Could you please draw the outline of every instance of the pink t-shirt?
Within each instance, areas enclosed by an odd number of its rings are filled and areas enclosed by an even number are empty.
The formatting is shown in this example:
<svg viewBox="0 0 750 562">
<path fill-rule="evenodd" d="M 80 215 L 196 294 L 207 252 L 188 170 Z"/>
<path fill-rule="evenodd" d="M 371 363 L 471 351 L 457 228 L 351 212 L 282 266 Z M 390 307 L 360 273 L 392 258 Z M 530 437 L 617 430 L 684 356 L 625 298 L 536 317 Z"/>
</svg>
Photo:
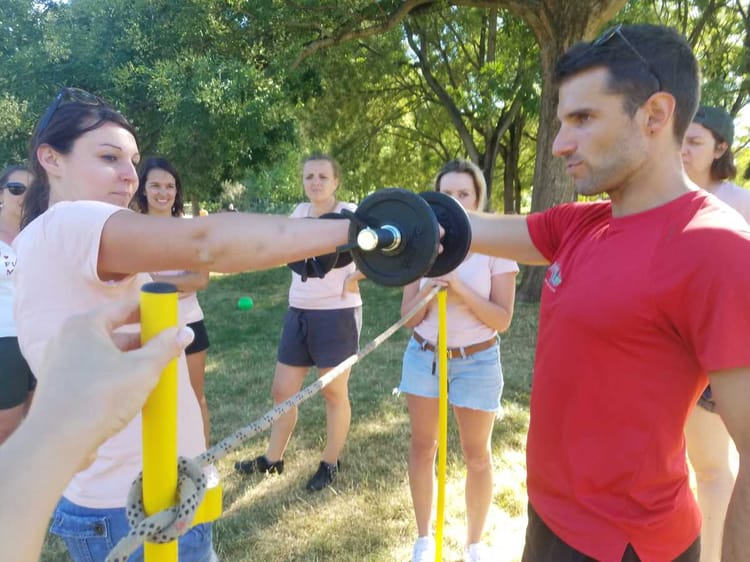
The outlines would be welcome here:
<svg viewBox="0 0 750 562">
<path fill-rule="evenodd" d="M 470 310 L 462 299 L 453 299 L 449 297 L 447 303 L 448 338 L 447 347 L 463 347 L 488 340 L 496 335 L 496 331 L 482 323 Z M 491 288 L 491 281 L 493 276 L 507 273 L 517 273 L 520 269 L 515 261 L 478 254 L 471 253 L 456 269 L 457 273 L 461 280 L 484 298 L 489 300 Z M 434 299 L 428 306 L 427 312 L 420 324 L 414 330 L 423 338 L 434 344 L 437 340 L 438 328 L 438 316 L 437 303 Z M 420 282 L 421 288 L 428 280 L 423 278 Z"/>
<path fill-rule="evenodd" d="M 14 306 L 19 343 L 23 353 L 41 386 L 45 384 L 45 376 L 66 376 L 64 373 L 39 373 L 46 342 L 56 335 L 67 318 L 106 303 L 125 298 L 137 298 L 142 285 L 152 279 L 146 274 L 136 274 L 117 282 L 105 282 L 99 279 L 97 272 L 99 245 L 104 224 L 113 213 L 130 211 L 105 203 L 90 201 L 57 203 L 26 227 L 15 240 L 13 245 L 18 256 L 15 274 L 15 299 Z M 115 508 L 124 506 L 130 485 L 142 467 L 141 440 L 141 418 L 140 414 L 121 431 L 99 447 L 95 460 L 88 468 L 76 474 L 64 492 L 64 497 L 77 504 L 92 508 Z M 178 453 L 192 458 L 205 450 L 201 415 L 196 398 L 189 381 L 186 361 L 183 353 L 178 359 Z"/>
<path fill-rule="evenodd" d="M 345 278 L 356 269 L 353 262 L 346 267 L 333 269 L 323 279 L 309 278 L 303 283 L 299 274 L 292 272 L 292 280 L 289 291 L 289 303 L 291 307 L 310 310 L 326 310 L 350 308 L 362 306 L 361 294 L 348 291 L 342 295 Z M 301 218 L 310 217 L 310 203 L 303 203 L 298 205 L 290 216 L 292 218 Z M 333 211 L 338 212 L 345 208 L 353 211 L 357 208 L 355 204 L 339 202 Z"/>
<path fill-rule="evenodd" d="M 746 190 L 732 182 L 724 181 L 711 193 L 730 206 L 742 215 L 746 222 L 750 223 L 750 190 Z"/>
</svg>

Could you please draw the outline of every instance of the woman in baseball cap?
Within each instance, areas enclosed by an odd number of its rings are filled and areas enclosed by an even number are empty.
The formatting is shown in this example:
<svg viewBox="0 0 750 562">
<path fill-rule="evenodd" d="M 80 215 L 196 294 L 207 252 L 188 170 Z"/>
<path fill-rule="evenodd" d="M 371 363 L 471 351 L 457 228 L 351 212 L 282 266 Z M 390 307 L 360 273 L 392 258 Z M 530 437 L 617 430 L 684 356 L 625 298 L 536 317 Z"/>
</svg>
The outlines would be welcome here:
<svg viewBox="0 0 750 562">
<path fill-rule="evenodd" d="M 729 464 L 729 449 L 734 447 L 727 430 L 715 410 L 717 406 L 708 386 L 688 419 L 686 430 L 688 456 L 696 475 L 697 497 L 703 516 L 703 525 L 701 535 L 701 562 L 718 562 L 720 558 L 722 533 L 726 512 L 734 484 L 734 475 Z M 750 191 L 742 188 L 731 181 L 737 172 L 731 147 L 734 135 L 734 125 L 732 116 L 721 108 L 702 106 L 698 110 L 684 137 L 682 147 L 682 157 L 685 170 L 691 180 L 700 187 L 714 195 L 739 212 L 750 224 Z"/>
</svg>

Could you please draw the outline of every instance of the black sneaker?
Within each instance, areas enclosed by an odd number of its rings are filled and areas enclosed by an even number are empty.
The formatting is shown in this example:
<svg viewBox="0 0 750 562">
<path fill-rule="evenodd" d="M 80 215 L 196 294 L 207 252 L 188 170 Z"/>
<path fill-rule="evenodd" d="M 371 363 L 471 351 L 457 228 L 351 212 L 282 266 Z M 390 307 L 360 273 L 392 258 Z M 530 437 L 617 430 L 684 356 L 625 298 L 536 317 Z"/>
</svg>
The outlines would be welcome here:
<svg viewBox="0 0 750 562">
<path fill-rule="evenodd" d="M 340 467 L 340 461 L 337 460 L 336 464 L 331 464 L 321 461 L 317 471 L 307 483 L 305 488 L 310 491 L 320 491 L 331 484 L 336 477 Z"/>
<path fill-rule="evenodd" d="M 283 459 L 272 463 L 268 461 L 264 455 L 252 459 L 235 462 L 234 469 L 238 472 L 247 475 L 258 473 L 281 474 L 284 468 L 284 463 Z"/>
</svg>

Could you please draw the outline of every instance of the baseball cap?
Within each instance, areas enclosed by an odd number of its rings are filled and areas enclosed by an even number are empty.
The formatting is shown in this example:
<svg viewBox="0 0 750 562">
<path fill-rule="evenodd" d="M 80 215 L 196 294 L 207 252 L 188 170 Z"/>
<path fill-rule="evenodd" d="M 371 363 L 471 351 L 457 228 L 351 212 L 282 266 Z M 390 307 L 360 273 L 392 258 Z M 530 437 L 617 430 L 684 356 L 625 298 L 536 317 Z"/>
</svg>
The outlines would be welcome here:
<svg viewBox="0 0 750 562">
<path fill-rule="evenodd" d="M 734 134 L 734 125 L 732 116 L 723 109 L 716 107 L 700 106 L 692 121 L 702 125 L 717 135 L 731 146 Z"/>
</svg>

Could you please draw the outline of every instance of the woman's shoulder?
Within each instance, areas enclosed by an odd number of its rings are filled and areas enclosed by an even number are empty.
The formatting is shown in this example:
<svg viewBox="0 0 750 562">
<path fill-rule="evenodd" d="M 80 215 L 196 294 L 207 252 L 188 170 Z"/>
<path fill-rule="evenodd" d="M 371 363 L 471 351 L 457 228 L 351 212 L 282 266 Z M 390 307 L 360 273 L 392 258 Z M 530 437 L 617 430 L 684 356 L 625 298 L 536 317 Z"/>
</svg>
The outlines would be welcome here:
<svg viewBox="0 0 750 562">
<path fill-rule="evenodd" d="M 336 206 L 335 208 L 335 212 L 339 212 L 343 209 L 346 209 L 351 211 L 355 211 L 357 207 L 356 203 L 340 201 L 338 201 Z"/>
<path fill-rule="evenodd" d="M 304 202 L 296 205 L 296 206 L 290 215 L 289 214 L 290 218 L 300 218 L 309 216 L 310 202 Z"/>
</svg>

